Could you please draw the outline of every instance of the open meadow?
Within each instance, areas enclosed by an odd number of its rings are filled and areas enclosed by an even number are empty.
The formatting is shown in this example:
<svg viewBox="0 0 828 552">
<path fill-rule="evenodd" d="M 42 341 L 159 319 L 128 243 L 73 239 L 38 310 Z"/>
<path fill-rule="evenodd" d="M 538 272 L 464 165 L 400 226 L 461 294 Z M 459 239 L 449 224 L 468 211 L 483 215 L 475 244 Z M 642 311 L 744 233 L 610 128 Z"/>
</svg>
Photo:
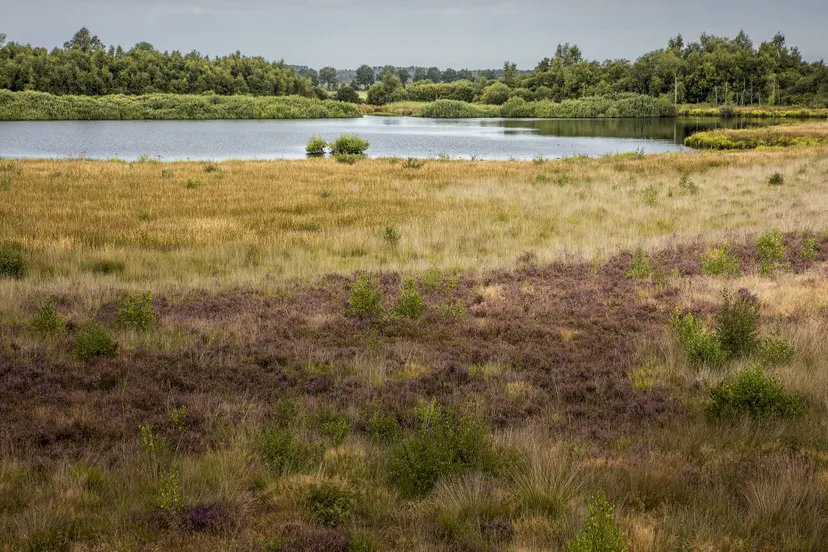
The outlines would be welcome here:
<svg viewBox="0 0 828 552">
<path fill-rule="evenodd" d="M 379 159 L 190 163 L 54 160 L 0 160 L 0 532 L 1 550 L 482 551 L 821 551 L 828 539 L 828 156 L 825 145 L 732 152 L 702 152 L 509 162 Z"/>
</svg>

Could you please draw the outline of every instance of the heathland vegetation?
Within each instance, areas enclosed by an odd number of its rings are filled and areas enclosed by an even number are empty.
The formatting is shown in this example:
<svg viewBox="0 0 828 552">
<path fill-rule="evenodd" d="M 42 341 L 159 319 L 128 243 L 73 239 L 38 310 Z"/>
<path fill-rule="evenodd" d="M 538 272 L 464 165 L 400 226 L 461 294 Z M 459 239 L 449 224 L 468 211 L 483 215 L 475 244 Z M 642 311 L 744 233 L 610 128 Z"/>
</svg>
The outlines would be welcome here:
<svg viewBox="0 0 828 552">
<path fill-rule="evenodd" d="M 103 549 L 301 551 L 592 551 L 823 550 L 828 538 L 828 441 L 823 430 L 828 409 L 828 332 L 826 150 L 823 146 L 766 150 L 508 162 L 378 159 L 203 163 L 29 160 L 0 162 L 0 527 L 5 550 Z M 349 154 L 368 145 L 345 137 L 331 146 Z"/>
<path fill-rule="evenodd" d="M 776 147 L 805 146 L 817 146 L 828 142 L 828 123 L 801 123 L 800 124 L 784 125 L 761 128 L 751 128 L 734 130 L 730 129 L 724 129 L 696 133 L 685 139 L 685 145 L 701 149 L 731 150 Z"/>
</svg>

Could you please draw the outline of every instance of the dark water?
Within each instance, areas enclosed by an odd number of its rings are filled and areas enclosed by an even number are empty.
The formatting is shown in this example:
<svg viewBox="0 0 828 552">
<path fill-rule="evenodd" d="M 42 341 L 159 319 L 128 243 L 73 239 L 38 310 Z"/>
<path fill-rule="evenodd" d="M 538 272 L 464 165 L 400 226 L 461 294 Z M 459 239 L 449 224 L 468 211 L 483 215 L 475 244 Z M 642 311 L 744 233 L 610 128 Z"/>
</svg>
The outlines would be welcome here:
<svg viewBox="0 0 828 552">
<path fill-rule="evenodd" d="M 75 157 L 134 160 L 142 156 L 167 160 L 206 160 L 304 158 L 304 145 L 310 137 L 318 135 L 331 140 L 344 133 L 355 133 L 370 141 L 369 157 L 435 157 L 442 153 L 452 158 L 507 159 L 557 158 L 576 155 L 599 156 L 608 154 L 640 151 L 658 153 L 683 150 L 683 138 L 698 130 L 735 127 L 743 123 L 736 119 L 643 118 L 637 119 L 544 119 L 526 120 L 504 119 L 435 119 L 378 117 L 365 117 L 361 119 L 282 121 L 130 121 L 0 122 L 0 157 L 60 158 Z"/>
</svg>

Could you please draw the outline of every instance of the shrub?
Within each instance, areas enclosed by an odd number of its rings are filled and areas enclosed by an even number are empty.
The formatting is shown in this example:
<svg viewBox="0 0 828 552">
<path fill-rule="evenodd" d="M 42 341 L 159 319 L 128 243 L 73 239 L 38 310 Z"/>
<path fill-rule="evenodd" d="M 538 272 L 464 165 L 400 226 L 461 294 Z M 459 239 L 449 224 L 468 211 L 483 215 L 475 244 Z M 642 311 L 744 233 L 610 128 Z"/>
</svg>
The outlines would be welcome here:
<svg viewBox="0 0 828 552">
<path fill-rule="evenodd" d="M 401 236 L 398 230 L 393 226 L 389 226 L 385 228 L 383 235 L 383 240 L 387 242 L 391 247 L 396 247 L 400 240 Z"/>
<path fill-rule="evenodd" d="M 812 237 L 808 237 L 803 239 L 800 256 L 806 260 L 812 260 L 816 259 L 819 249 L 819 244 L 816 238 Z"/>
<path fill-rule="evenodd" d="M 716 317 L 716 333 L 723 349 L 731 358 L 740 358 L 754 352 L 758 343 L 759 312 L 760 308 L 758 299 L 745 289 L 740 289 L 734 297 L 728 292 L 723 292 L 723 303 Z"/>
<path fill-rule="evenodd" d="M 200 187 L 201 186 L 201 182 L 197 180 L 193 179 L 188 179 L 185 185 L 186 189 L 195 189 Z"/>
<path fill-rule="evenodd" d="M 203 166 L 204 173 L 208 173 L 219 172 L 219 168 L 216 164 L 212 163 L 210 163 Z"/>
<path fill-rule="evenodd" d="M 441 99 L 421 107 L 420 116 L 426 118 L 468 118 L 491 117 L 498 115 L 497 108 L 489 108 L 464 101 L 445 99 Z"/>
<path fill-rule="evenodd" d="M 630 267 L 625 274 L 625 278 L 649 278 L 654 275 L 654 271 L 645 252 L 639 246 L 635 252 Z"/>
<path fill-rule="evenodd" d="M 375 442 L 386 443 L 394 441 L 398 436 L 400 432 L 400 427 L 396 417 L 393 413 L 378 410 L 372 414 L 367 423 L 367 429 L 368 433 Z"/>
<path fill-rule="evenodd" d="M 764 365 L 775 366 L 782 365 L 788 363 L 792 358 L 795 352 L 793 345 L 782 337 L 777 335 L 773 337 L 765 337 L 761 339 L 759 345 L 760 357 Z"/>
<path fill-rule="evenodd" d="M 18 248 L 10 246 L 0 246 L 0 277 L 22 278 L 25 274 L 26 268 L 26 262 L 22 252 Z"/>
<path fill-rule="evenodd" d="M 91 318 L 81 327 L 76 339 L 75 346 L 75 353 L 81 360 L 90 361 L 102 357 L 114 357 L 116 354 L 117 344 L 109 335 L 105 328 L 95 319 Z"/>
<path fill-rule="evenodd" d="M 365 156 L 361 154 L 334 154 L 334 157 L 337 162 L 352 165 L 365 158 Z"/>
<path fill-rule="evenodd" d="M 431 403 L 422 403 L 417 412 L 418 427 L 414 434 L 402 440 L 394 449 L 390 467 L 391 478 L 405 496 L 421 495 L 431 489 L 440 478 L 474 469 L 492 469 L 494 465 L 494 452 L 491 438 L 483 425 L 468 417 L 445 412 L 432 399 Z"/>
<path fill-rule="evenodd" d="M 768 277 L 772 275 L 776 270 L 783 270 L 787 268 L 785 247 L 779 230 L 776 229 L 771 232 L 758 237 L 756 246 L 759 257 L 759 269 L 760 275 Z"/>
<path fill-rule="evenodd" d="M 55 311 L 52 301 L 48 300 L 39 310 L 31 322 L 32 329 L 44 334 L 54 333 L 61 330 L 65 327 L 65 322 Z"/>
<path fill-rule="evenodd" d="M 676 312 L 671 316 L 671 324 L 678 338 L 684 349 L 690 363 L 696 365 L 705 365 L 716 367 L 723 365 L 727 360 L 727 354 L 723 349 L 717 335 L 704 329 L 701 319 L 691 313 L 683 314 Z"/>
<path fill-rule="evenodd" d="M 770 185 L 783 185 L 784 183 L 784 178 L 782 174 L 777 172 L 776 172 L 769 178 L 768 183 Z"/>
<path fill-rule="evenodd" d="M 298 421 L 300 413 L 299 407 L 295 400 L 289 397 L 283 397 L 278 400 L 274 406 L 273 419 L 278 428 L 286 428 L 293 427 Z"/>
<path fill-rule="evenodd" d="M 421 317 L 425 310 L 425 302 L 422 296 L 420 295 L 416 281 L 412 278 L 406 278 L 403 285 L 403 289 L 396 306 L 395 311 L 398 315 L 413 319 L 417 319 Z"/>
<path fill-rule="evenodd" d="M 176 511 L 177 512 L 183 510 L 183 503 L 182 492 L 180 482 L 180 473 L 177 467 L 171 467 L 161 472 L 161 481 L 156 493 L 156 505 L 162 510 Z"/>
<path fill-rule="evenodd" d="M 726 248 L 715 248 L 708 251 L 702 261 L 702 273 L 706 275 L 716 276 L 717 275 L 738 275 L 741 271 L 740 261 Z"/>
<path fill-rule="evenodd" d="M 320 137 L 317 136 L 310 138 L 306 146 L 306 152 L 308 155 L 317 156 L 324 154 L 328 145 L 326 141 Z"/>
<path fill-rule="evenodd" d="M 95 260 L 85 266 L 90 271 L 97 274 L 111 275 L 112 274 L 120 274 L 124 272 L 125 266 L 124 262 L 115 260 L 102 259 L 98 260 Z"/>
<path fill-rule="evenodd" d="M 494 105 L 502 105 L 508 100 L 511 90 L 508 86 L 501 82 L 497 82 L 486 87 L 483 91 L 480 101 L 485 104 Z"/>
<path fill-rule="evenodd" d="M 370 146 L 369 142 L 355 135 L 340 135 L 330 146 L 333 154 L 363 154 Z"/>
<path fill-rule="evenodd" d="M 352 430 L 352 426 L 350 422 L 343 413 L 334 412 L 325 408 L 318 414 L 318 422 L 320 426 L 320 431 L 323 436 L 331 441 L 334 446 L 340 445 Z"/>
<path fill-rule="evenodd" d="M 680 178 L 679 183 L 679 188 L 684 191 L 693 195 L 698 194 L 699 190 L 699 186 L 695 182 L 691 180 L 688 173 L 683 173 Z"/>
<path fill-rule="evenodd" d="M 408 157 L 403 164 L 403 168 L 416 169 L 420 168 L 425 164 L 422 160 L 412 157 Z"/>
<path fill-rule="evenodd" d="M 258 438 L 258 448 L 260 453 L 269 466 L 283 473 L 286 473 L 298 467 L 300 456 L 299 444 L 292 433 L 275 425 L 272 425 L 265 428 Z"/>
<path fill-rule="evenodd" d="M 124 298 L 120 304 L 117 315 L 118 321 L 121 326 L 138 330 L 147 330 L 156 325 L 156 315 L 153 306 L 153 300 L 150 292 L 138 295 L 131 295 Z"/>
<path fill-rule="evenodd" d="M 588 508 L 588 517 L 584 526 L 575 538 L 567 542 L 565 548 L 567 552 L 626 552 L 627 548 L 625 544 L 623 535 L 615 520 L 614 506 L 608 503 L 603 495 L 598 495 L 593 497 Z"/>
<path fill-rule="evenodd" d="M 354 499 L 353 493 L 332 483 L 325 482 L 321 484 L 310 486 L 306 500 L 306 506 L 310 513 L 312 520 L 316 523 L 328 527 L 336 527 L 345 522 L 349 516 L 353 507 Z"/>
<path fill-rule="evenodd" d="M 338 89 L 335 97 L 337 101 L 352 103 L 357 104 L 361 103 L 360 98 L 356 90 L 352 87 L 347 85 L 341 87 Z"/>
<path fill-rule="evenodd" d="M 711 402 L 706 410 L 711 418 L 730 418 L 746 415 L 754 419 L 791 417 L 804 413 L 804 402 L 800 396 L 787 390 L 777 377 L 769 374 L 759 365 L 751 365 L 733 376 L 723 380 L 709 391 Z"/>
<path fill-rule="evenodd" d="M 366 274 L 359 274 L 352 284 L 348 304 L 348 313 L 354 316 L 366 317 L 376 315 L 379 311 L 382 298 L 382 292 L 379 286 L 373 278 Z"/>
</svg>

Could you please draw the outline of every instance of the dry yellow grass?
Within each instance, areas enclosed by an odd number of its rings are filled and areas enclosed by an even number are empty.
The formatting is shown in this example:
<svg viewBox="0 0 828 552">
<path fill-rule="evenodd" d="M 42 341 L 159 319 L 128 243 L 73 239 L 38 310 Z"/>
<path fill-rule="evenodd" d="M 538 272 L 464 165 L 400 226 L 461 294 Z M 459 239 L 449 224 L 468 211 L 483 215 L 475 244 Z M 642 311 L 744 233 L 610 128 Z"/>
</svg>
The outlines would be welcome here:
<svg viewBox="0 0 828 552">
<path fill-rule="evenodd" d="M 95 297 L 117 287 L 157 290 L 259 286 L 355 269 L 421 271 L 432 267 L 465 269 L 511 267 L 523 253 L 532 253 L 540 263 L 560 259 L 599 259 L 631 247 L 655 248 L 682 240 L 714 240 L 765 230 L 820 230 L 828 227 L 828 154 L 825 149 L 805 148 L 792 151 L 660 155 L 644 158 L 573 159 L 539 164 L 520 162 L 428 162 L 420 169 L 407 169 L 392 160 L 367 160 L 351 166 L 327 160 L 222 163 L 211 173 L 198 163 L 136 163 L 32 160 L 0 163 L 9 181 L 0 201 L 0 241 L 21 244 L 30 262 L 27 280 L 0 282 L 0 296 L 6 303 L 35 289 Z M 126 270 L 119 276 L 95 274 L 89 267 L 97 260 L 123 261 Z M 394 226 L 402 238 L 395 245 L 382 238 L 386 227 Z M 778 172 L 785 176 L 785 187 L 767 186 L 768 175 Z M 678 184 L 684 172 L 700 188 L 696 194 Z"/>
</svg>

